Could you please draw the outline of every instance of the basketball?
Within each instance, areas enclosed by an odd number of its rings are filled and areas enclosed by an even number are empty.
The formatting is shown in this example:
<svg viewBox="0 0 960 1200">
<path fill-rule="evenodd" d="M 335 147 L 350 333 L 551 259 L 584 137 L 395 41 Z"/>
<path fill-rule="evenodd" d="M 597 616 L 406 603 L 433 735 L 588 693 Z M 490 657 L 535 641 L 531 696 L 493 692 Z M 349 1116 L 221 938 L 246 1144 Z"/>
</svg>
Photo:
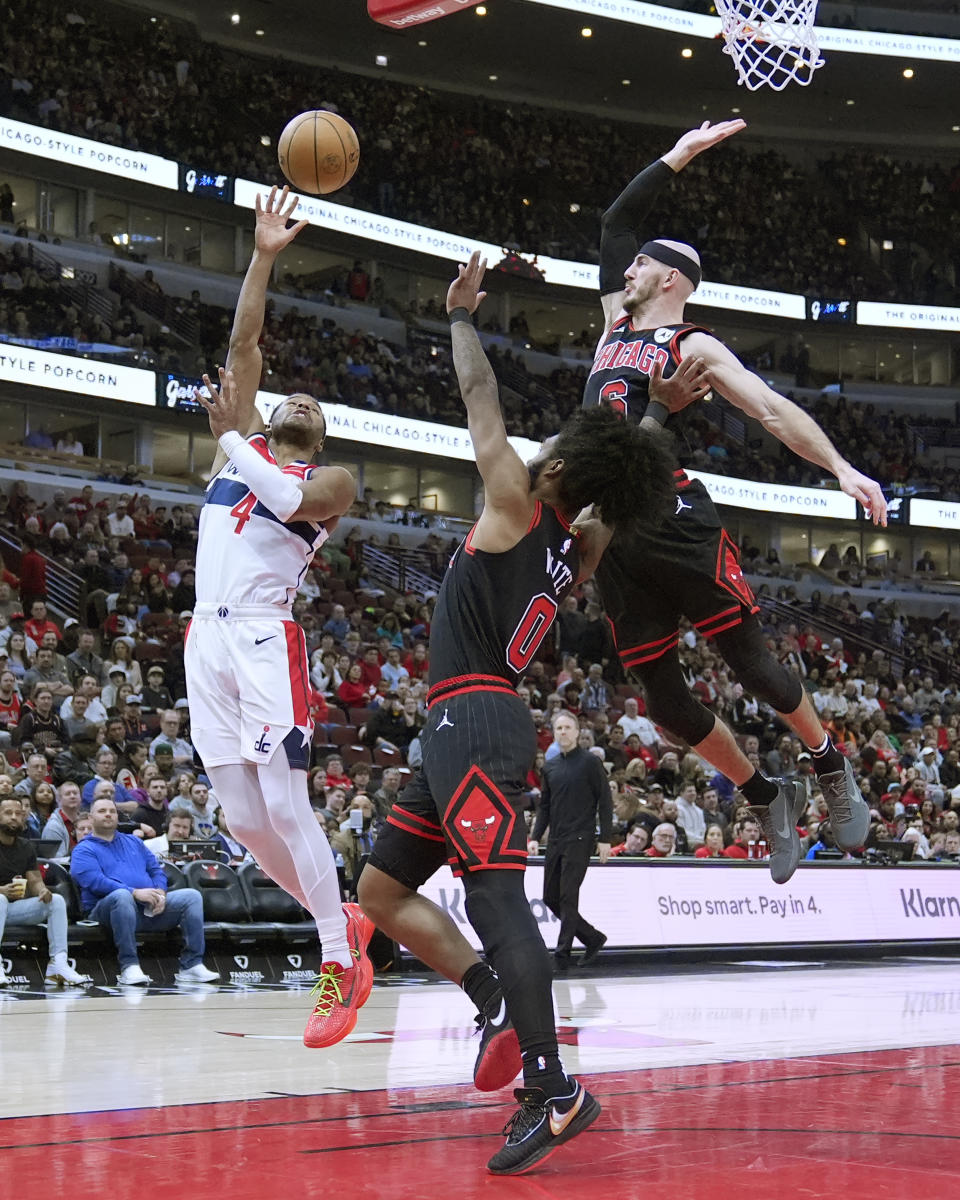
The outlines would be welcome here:
<svg viewBox="0 0 960 1200">
<path fill-rule="evenodd" d="M 360 152 L 357 136 L 350 124 L 337 114 L 322 109 L 302 113 L 290 120 L 280 135 L 278 146 L 279 165 L 288 181 L 300 192 L 311 194 L 329 194 L 343 187 L 353 176 L 359 163 Z"/>
</svg>

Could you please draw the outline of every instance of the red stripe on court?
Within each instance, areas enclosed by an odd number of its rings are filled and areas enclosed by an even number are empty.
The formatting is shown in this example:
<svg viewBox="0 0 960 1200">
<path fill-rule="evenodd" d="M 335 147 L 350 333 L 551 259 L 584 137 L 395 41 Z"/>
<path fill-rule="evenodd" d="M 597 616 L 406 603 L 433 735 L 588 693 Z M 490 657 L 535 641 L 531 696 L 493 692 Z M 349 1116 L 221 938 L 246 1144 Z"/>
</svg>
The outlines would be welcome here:
<svg viewBox="0 0 960 1200">
<path fill-rule="evenodd" d="M 300 626 L 291 621 L 283 621 L 287 647 L 291 693 L 293 704 L 293 721 L 295 725 L 307 727 L 311 724 L 309 708 L 309 696 L 310 688 L 307 670 L 304 633 Z"/>
<path fill-rule="evenodd" d="M 380 1089 L 14 1118 L 0 1122 L 6 1194 L 27 1197 L 48 1195 L 58 1180 L 71 1200 L 124 1200 L 144 1192 L 203 1200 L 258 1200 L 277 1194 L 317 1196 L 335 1181 L 336 1191 L 391 1200 L 416 1200 L 455 1193 L 458 1200 L 553 1200 L 601 1193 L 605 1200 L 783 1200 L 917 1200 L 921 1197 L 957 1198 L 959 1137 L 954 1126 L 952 1100 L 960 1083 L 960 1049 L 948 1045 L 900 1050 L 618 1071 L 602 1074 L 577 1073 L 603 1107 L 595 1123 L 522 1180 L 490 1176 L 484 1163 L 504 1142 L 499 1130 L 517 1108 L 509 1090 L 483 1095 L 469 1085 L 431 1086 L 428 1066 L 420 1084 Z M 353 1046 L 310 1054 L 318 1072 L 330 1061 L 339 1082 L 348 1084 Z M 597 1030 L 571 1031 L 583 1054 Z M 141 1055 L 135 1070 L 149 1070 L 149 1056 Z M 466 1026 L 470 1020 L 461 1001 L 456 1008 Z"/>
</svg>

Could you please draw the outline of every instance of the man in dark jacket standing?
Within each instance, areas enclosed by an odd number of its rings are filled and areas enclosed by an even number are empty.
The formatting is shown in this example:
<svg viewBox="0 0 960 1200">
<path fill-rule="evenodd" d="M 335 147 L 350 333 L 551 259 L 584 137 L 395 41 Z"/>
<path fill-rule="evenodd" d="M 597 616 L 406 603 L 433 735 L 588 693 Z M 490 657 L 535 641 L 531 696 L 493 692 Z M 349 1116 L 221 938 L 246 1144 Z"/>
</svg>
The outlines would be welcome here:
<svg viewBox="0 0 960 1200">
<path fill-rule="evenodd" d="M 562 753 L 545 763 L 540 803 L 528 850 L 535 855 L 539 849 L 539 840 L 549 825 L 550 834 L 545 856 L 543 901 L 562 922 L 554 956 L 557 971 L 565 971 L 569 966 L 574 937 L 582 942 L 587 949 L 580 961 L 581 967 L 594 961 L 606 941 L 606 936 L 587 922 L 578 912 L 579 892 L 596 842 L 598 820 L 600 830 L 598 850 L 601 863 L 606 863 L 610 855 L 612 830 L 612 801 L 606 773 L 599 758 L 578 746 L 579 724 L 570 712 L 559 712 L 553 720 L 554 737 Z"/>
</svg>

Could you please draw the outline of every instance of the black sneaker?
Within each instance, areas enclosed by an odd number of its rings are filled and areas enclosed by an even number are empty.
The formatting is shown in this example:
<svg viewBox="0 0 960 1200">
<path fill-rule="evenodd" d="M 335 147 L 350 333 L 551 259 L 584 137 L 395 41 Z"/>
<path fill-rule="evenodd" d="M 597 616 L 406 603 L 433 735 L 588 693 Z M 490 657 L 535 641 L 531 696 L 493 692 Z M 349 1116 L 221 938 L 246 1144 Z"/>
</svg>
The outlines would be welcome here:
<svg viewBox="0 0 960 1200">
<path fill-rule="evenodd" d="M 492 1017 L 479 1014 L 476 1019 L 481 1038 L 473 1073 L 474 1085 L 479 1091 L 490 1092 L 499 1090 L 510 1084 L 522 1070 L 522 1059 L 517 1034 L 507 1013 L 504 1001 L 501 996 L 499 1011 Z"/>
<path fill-rule="evenodd" d="M 579 967 L 585 967 L 590 966 L 598 957 L 607 940 L 607 936 L 601 933 L 598 939 L 586 947 L 585 951 L 579 960 Z"/>
<path fill-rule="evenodd" d="M 780 781 L 778 794 L 769 806 L 754 806 L 749 810 L 761 826 L 770 854 L 769 864 L 771 877 L 776 884 L 784 884 L 792 877 L 800 860 L 800 842 L 796 827 L 806 808 L 806 797 L 802 784 Z"/>
<path fill-rule="evenodd" d="M 845 760 L 843 770 L 822 774 L 818 779 L 829 813 L 829 821 L 837 846 L 845 852 L 855 850 L 863 846 L 869 831 L 870 811 L 857 783 L 854 771 L 849 760 Z"/>
<path fill-rule="evenodd" d="M 540 1088 L 519 1088 L 514 1094 L 521 1106 L 502 1130 L 508 1138 L 503 1148 L 488 1161 L 489 1172 L 500 1175 L 518 1175 L 526 1172 L 549 1156 L 561 1145 L 586 1129 L 600 1114 L 601 1106 L 575 1079 L 569 1078 L 574 1090 L 571 1096 L 548 1099 Z"/>
</svg>

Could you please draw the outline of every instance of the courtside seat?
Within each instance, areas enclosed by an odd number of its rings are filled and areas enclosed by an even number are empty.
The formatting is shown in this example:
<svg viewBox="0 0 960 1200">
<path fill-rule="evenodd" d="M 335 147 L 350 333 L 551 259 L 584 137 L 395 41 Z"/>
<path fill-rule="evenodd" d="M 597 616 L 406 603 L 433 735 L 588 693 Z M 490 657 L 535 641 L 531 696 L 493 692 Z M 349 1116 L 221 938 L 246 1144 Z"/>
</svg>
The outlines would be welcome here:
<svg viewBox="0 0 960 1200">
<path fill-rule="evenodd" d="M 290 934 L 299 935 L 311 931 L 315 937 L 316 931 L 315 924 L 297 900 L 281 888 L 254 862 L 245 862 L 236 871 L 247 906 L 255 922 L 272 924 L 277 934 L 284 938 L 288 926 Z"/>
<path fill-rule="evenodd" d="M 167 892 L 181 889 L 189 886 L 183 871 L 176 865 L 172 863 L 165 862 L 161 863 L 167 878 Z"/>
<path fill-rule="evenodd" d="M 345 769 L 359 762 L 368 763 L 372 763 L 372 758 L 371 751 L 365 746 L 358 744 L 351 744 L 338 747 L 341 753 Z"/>
<path fill-rule="evenodd" d="M 203 899 L 203 923 L 221 926 L 221 931 L 226 932 L 225 926 L 250 925 L 250 915 L 239 880 L 234 870 L 220 863 L 197 862 L 184 864 L 184 876 L 188 888 L 196 888 Z"/>
</svg>

